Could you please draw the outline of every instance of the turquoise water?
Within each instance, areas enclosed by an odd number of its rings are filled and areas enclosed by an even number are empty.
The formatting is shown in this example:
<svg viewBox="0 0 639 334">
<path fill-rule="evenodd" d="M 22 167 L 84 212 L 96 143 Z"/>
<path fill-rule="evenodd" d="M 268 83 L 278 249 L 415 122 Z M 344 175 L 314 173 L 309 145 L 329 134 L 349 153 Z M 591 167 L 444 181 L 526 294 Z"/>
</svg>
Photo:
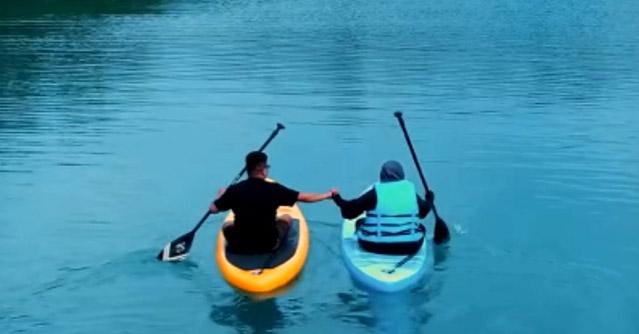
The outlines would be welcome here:
<svg viewBox="0 0 639 334">
<path fill-rule="evenodd" d="M 0 5 L 0 301 L 0 333 L 232 333 L 360 333 L 397 331 L 406 333 L 639 333 L 639 247 L 637 243 L 639 206 L 639 5 L 637 1 L 376 1 L 204 1 L 3 1 Z M 214 237 L 222 217 L 212 217 L 199 233 L 188 261 L 176 265 L 157 262 L 153 257 L 166 242 L 189 230 L 202 215 L 218 188 L 227 185 L 242 166 L 243 154 L 261 144 L 278 121 L 288 126 L 268 148 L 274 177 L 292 188 L 320 192 L 336 185 L 346 197 L 355 196 L 375 179 L 382 161 L 393 158 L 402 161 L 412 181 L 418 180 L 392 112 L 402 110 L 438 207 L 454 234 L 450 247 L 440 251 L 427 281 L 404 294 L 382 295 L 363 291 L 352 284 L 339 256 L 339 214 L 330 202 L 302 206 L 311 228 L 311 248 L 305 272 L 288 293 L 259 302 L 236 293 L 221 279 L 213 260 Z"/>
</svg>

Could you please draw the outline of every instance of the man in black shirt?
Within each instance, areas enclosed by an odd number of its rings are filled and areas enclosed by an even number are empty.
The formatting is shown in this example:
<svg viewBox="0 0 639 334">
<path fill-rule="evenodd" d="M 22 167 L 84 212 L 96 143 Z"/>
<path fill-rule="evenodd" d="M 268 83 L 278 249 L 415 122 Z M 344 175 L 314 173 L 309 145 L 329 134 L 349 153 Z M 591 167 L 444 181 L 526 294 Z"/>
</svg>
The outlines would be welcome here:
<svg viewBox="0 0 639 334">
<path fill-rule="evenodd" d="M 235 215 L 235 223 L 223 226 L 223 232 L 231 250 L 240 253 L 260 253 L 269 252 L 277 248 L 286 235 L 292 221 L 291 217 L 287 215 L 276 217 L 278 206 L 292 206 L 298 201 L 310 203 L 329 199 L 337 191 L 333 189 L 325 193 L 307 193 L 295 191 L 277 183 L 267 181 L 269 167 L 266 153 L 256 151 L 249 153 L 246 157 L 246 168 L 249 175 L 247 179 L 218 192 L 218 197 L 210 206 L 211 213 L 232 210 Z"/>
</svg>

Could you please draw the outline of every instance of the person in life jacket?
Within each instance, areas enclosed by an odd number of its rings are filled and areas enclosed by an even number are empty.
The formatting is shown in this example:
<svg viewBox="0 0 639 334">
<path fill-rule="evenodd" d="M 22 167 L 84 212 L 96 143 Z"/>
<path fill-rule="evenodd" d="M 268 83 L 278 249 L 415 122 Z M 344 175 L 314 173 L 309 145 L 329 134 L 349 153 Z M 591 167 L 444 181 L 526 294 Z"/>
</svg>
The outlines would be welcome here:
<svg viewBox="0 0 639 334">
<path fill-rule="evenodd" d="M 431 209 L 431 204 L 434 200 L 434 194 L 430 190 L 426 195 L 426 200 L 422 199 L 416 192 L 416 188 L 413 183 L 405 179 L 403 168 L 399 162 L 391 160 L 384 163 L 380 172 L 380 181 L 374 184 L 369 190 L 359 197 L 351 200 L 344 200 L 337 191 L 332 198 L 340 210 L 343 218 L 350 219 L 357 218 L 365 212 L 365 217 L 356 221 L 356 231 L 360 247 L 369 252 L 385 254 L 413 254 L 421 248 L 426 232 L 424 225 L 419 223 L 419 219 L 425 218 Z"/>
</svg>

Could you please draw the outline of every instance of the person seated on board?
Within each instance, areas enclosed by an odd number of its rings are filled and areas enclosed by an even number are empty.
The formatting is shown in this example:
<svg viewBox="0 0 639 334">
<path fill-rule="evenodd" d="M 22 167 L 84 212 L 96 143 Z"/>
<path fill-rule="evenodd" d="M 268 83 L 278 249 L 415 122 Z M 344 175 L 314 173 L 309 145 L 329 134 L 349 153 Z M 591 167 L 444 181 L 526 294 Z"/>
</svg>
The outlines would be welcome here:
<svg viewBox="0 0 639 334">
<path fill-rule="evenodd" d="M 270 252 L 278 248 L 287 235 L 293 219 L 287 215 L 276 217 L 278 206 L 292 206 L 298 201 L 310 203 L 324 200 L 332 197 L 334 190 L 323 193 L 309 193 L 295 191 L 277 183 L 267 181 L 268 173 L 270 167 L 267 162 L 268 158 L 266 154 L 255 150 L 246 156 L 246 169 L 248 173 L 248 178 L 225 189 L 220 189 L 216 198 L 209 207 L 210 212 L 214 214 L 223 211 L 232 210 L 235 215 L 234 223 L 223 226 L 223 232 L 231 251 L 244 254 L 253 254 Z"/>
<path fill-rule="evenodd" d="M 345 200 L 337 193 L 333 196 L 333 200 L 340 209 L 343 218 L 354 219 L 366 211 L 366 217 L 358 220 L 356 224 L 356 231 L 360 248 L 370 252 L 384 254 L 413 254 L 421 248 L 426 232 L 424 225 L 420 224 L 417 220 L 425 218 L 430 211 L 434 198 L 434 193 L 430 191 L 426 194 L 426 200 L 422 199 L 416 192 L 415 184 L 405 179 L 403 168 L 399 162 L 391 160 L 384 163 L 381 169 L 379 182 L 375 183 L 371 189 L 356 199 Z"/>
</svg>

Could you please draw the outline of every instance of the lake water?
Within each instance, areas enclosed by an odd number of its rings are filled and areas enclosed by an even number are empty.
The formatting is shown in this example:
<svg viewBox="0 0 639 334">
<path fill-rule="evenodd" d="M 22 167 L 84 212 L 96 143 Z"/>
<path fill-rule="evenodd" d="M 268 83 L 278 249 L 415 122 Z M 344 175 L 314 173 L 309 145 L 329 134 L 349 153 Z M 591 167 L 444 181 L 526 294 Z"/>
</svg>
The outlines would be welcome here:
<svg viewBox="0 0 639 334">
<path fill-rule="evenodd" d="M 639 111 L 639 2 L 632 0 L 536 1 L 300 0 L 4 1 L 0 5 L 0 283 L 0 333 L 387 333 L 639 333 L 639 327 Z M 438 208 L 454 235 L 449 247 L 440 251 L 428 280 L 404 294 L 384 295 L 361 290 L 352 283 L 339 255 L 340 214 L 330 202 L 302 206 L 311 230 L 311 249 L 304 273 L 286 294 L 259 302 L 237 293 L 223 281 L 214 263 L 213 248 L 221 217 L 211 217 L 196 238 L 189 260 L 179 264 L 160 263 L 153 258 L 164 244 L 195 226 L 219 187 L 226 186 L 240 169 L 246 152 L 260 146 L 278 121 L 288 126 L 268 148 L 272 176 L 293 189 L 322 192 L 336 185 L 345 197 L 352 197 L 376 179 L 383 160 L 400 159 L 412 181 L 419 180 L 392 112 L 403 113 Z"/>
</svg>

